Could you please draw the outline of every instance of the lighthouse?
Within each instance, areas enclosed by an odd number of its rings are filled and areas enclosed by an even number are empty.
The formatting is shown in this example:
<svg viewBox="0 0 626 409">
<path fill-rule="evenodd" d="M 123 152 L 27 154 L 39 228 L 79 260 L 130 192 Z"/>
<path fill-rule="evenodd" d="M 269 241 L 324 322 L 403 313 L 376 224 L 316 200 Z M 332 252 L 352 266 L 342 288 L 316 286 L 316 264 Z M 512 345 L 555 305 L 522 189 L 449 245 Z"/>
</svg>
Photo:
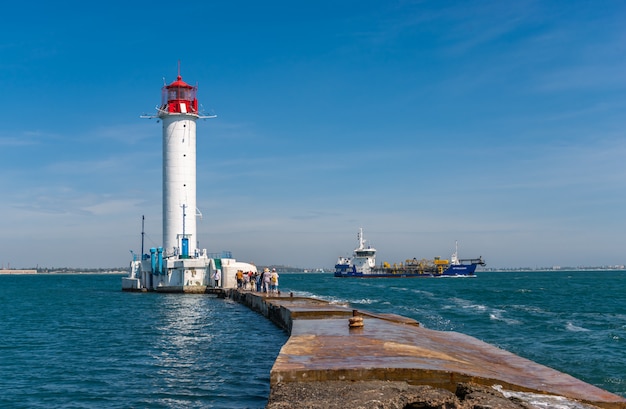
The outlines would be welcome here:
<svg viewBox="0 0 626 409">
<path fill-rule="evenodd" d="M 201 117 L 198 112 L 197 88 L 184 82 L 180 74 L 174 82 L 162 87 L 162 101 L 157 113 L 162 122 L 163 164 L 163 249 L 166 257 L 172 255 L 179 255 L 186 258 L 197 253 L 196 217 L 199 213 L 196 206 L 196 120 Z"/>
<path fill-rule="evenodd" d="M 236 273 L 240 270 L 244 272 L 256 272 L 256 266 L 249 263 L 238 262 L 231 256 L 230 252 L 208 253 L 206 249 L 198 250 L 197 217 L 201 215 L 196 202 L 196 123 L 198 119 L 214 118 L 214 115 L 205 115 L 200 112 L 197 96 L 197 86 L 191 86 L 182 79 L 180 68 L 176 80 L 162 87 L 161 102 L 156 108 L 156 113 L 151 115 L 141 115 L 142 118 L 158 119 L 162 124 L 162 153 L 163 157 L 162 174 L 162 246 L 150 248 L 150 254 L 142 254 L 139 260 L 135 259 L 131 261 L 129 276 L 122 279 L 122 289 L 129 291 L 189 292 L 194 293 L 204 292 L 213 287 L 232 288 L 236 286 Z"/>
</svg>

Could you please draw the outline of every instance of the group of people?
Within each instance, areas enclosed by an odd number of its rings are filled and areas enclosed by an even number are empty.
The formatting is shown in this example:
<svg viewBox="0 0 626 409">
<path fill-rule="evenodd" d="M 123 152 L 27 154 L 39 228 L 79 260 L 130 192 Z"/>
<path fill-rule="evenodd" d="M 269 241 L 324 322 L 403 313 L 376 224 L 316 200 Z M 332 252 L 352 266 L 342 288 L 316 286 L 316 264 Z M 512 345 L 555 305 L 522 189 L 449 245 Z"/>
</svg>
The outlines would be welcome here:
<svg viewBox="0 0 626 409">
<path fill-rule="evenodd" d="M 269 268 L 265 268 L 261 273 L 249 271 L 250 272 L 243 272 L 242 270 L 238 270 L 236 274 L 237 284 L 238 289 L 255 291 L 267 293 L 279 293 L 278 288 L 278 280 L 279 276 L 274 267 L 270 272 Z"/>
</svg>

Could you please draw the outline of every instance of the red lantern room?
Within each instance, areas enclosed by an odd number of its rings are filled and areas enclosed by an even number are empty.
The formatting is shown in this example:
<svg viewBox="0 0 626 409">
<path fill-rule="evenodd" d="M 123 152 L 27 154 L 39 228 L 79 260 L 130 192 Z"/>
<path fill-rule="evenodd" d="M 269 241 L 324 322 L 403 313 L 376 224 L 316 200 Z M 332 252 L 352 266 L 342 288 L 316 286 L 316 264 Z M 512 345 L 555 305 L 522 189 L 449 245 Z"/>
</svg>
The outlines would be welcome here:
<svg viewBox="0 0 626 409">
<path fill-rule="evenodd" d="M 168 85 L 165 85 L 162 89 L 162 98 L 161 111 L 165 113 L 176 114 L 198 114 L 198 102 L 196 97 L 197 91 L 197 87 L 191 86 L 183 81 L 181 75 L 177 75 L 177 80 Z"/>
</svg>

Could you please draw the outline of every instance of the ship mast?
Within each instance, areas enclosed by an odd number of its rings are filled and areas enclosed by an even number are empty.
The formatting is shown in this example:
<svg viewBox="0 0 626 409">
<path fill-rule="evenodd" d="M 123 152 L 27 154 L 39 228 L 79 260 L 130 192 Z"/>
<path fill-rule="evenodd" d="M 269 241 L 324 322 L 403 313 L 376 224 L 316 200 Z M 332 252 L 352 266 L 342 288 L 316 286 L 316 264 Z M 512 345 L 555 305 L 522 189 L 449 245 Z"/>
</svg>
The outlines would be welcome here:
<svg viewBox="0 0 626 409">
<path fill-rule="evenodd" d="M 358 235 L 358 239 L 359 245 L 358 249 L 363 249 L 364 247 L 364 243 L 362 230 L 364 229 L 360 228 Z"/>
</svg>

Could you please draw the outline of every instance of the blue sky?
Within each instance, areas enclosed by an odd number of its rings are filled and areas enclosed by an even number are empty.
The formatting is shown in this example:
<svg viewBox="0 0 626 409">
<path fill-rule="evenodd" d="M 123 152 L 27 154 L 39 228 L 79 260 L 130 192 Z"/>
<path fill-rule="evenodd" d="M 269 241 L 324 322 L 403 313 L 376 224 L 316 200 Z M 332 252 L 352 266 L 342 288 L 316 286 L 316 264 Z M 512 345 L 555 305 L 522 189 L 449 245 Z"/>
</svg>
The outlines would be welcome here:
<svg viewBox="0 0 626 409">
<path fill-rule="evenodd" d="M 461 257 L 483 256 L 490 267 L 626 264 L 624 233 L 626 229 L 626 4 L 621 1 L 320 1 L 311 2 L 193 1 L 177 4 L 170 2 L 14 2 L 4 6 L 0 35 L 0 85 L 4 96 L 0 138 L 0 264 L 15 267 L 124 267 L 141 245 L 141 216 L 146 216 L 146 248 L 161 245 L 161 125 L 138 116 L 155 110 L 163 83 L 175 80 L 179 60 L 184 81 L 199 86 L 198 97 L 205 111 L 219 117 L 198 122 L 198 206 L 204 216 L 198 223 L 199 246 L 211 252 L 230 250 L 239 261 L 307 267 L 329 267 L 355 247 L 358 228 L 363 227 L 370 244 L 378 249 L 378 262 L 437 256 L 448 257 L 458 239 Z"/>
</svg>

